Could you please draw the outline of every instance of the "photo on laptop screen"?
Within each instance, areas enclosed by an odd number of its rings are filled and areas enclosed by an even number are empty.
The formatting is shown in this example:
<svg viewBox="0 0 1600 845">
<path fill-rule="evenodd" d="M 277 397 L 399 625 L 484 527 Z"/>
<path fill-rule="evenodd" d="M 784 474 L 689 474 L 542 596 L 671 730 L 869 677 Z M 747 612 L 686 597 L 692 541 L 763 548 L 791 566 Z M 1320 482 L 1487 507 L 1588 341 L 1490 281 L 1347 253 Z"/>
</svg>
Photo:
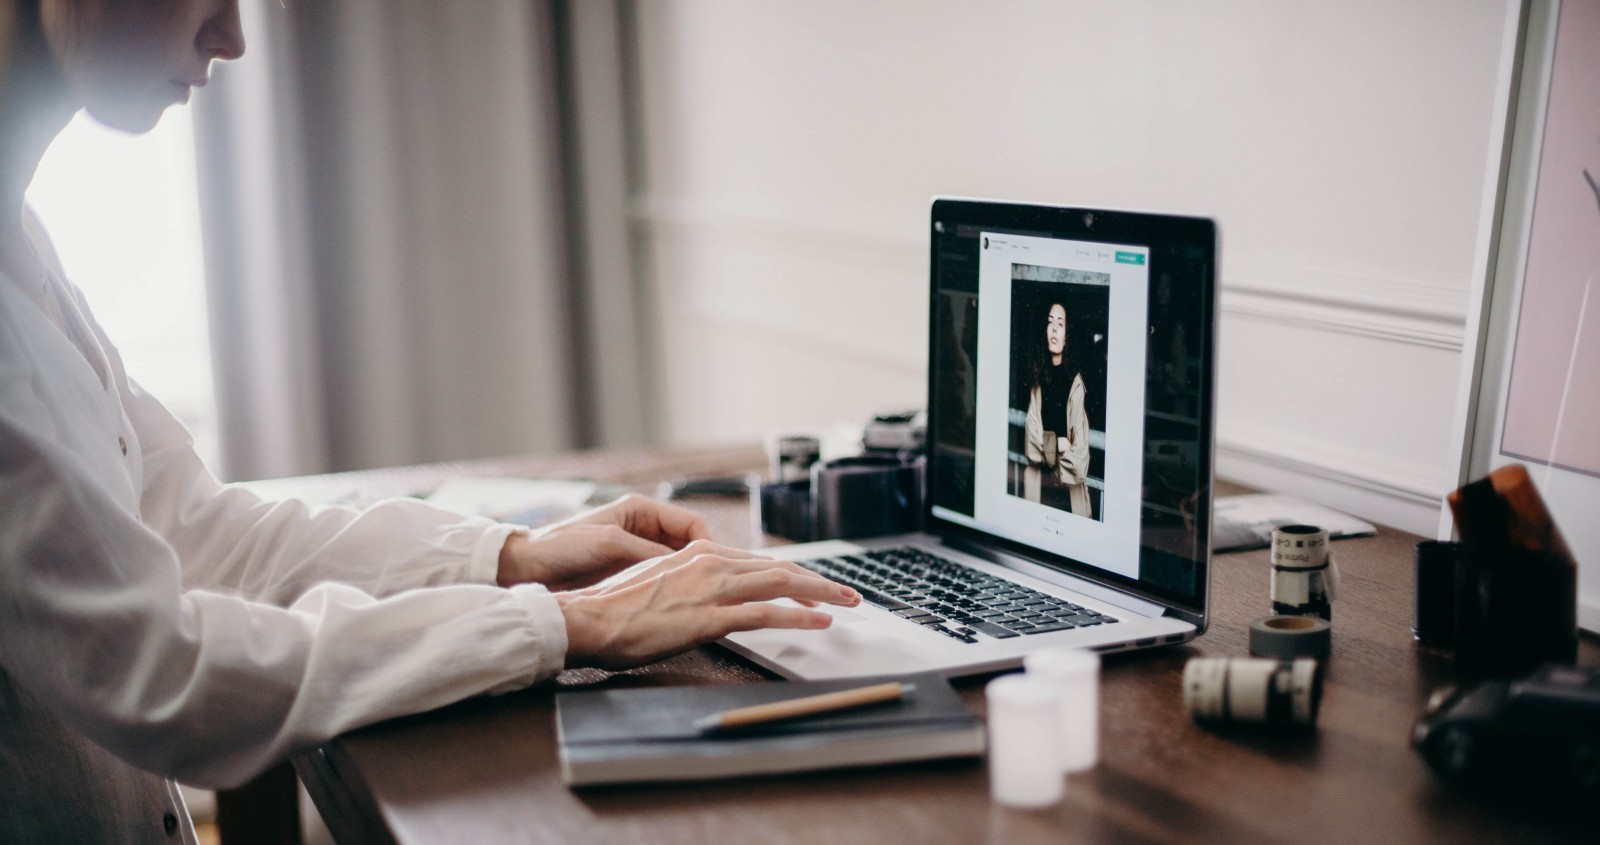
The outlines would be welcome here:
<svg viewBox="0 0 1600 845">
<path fill-rule="evenodd" d="M 1110 273 L 1022 263 L 1011 264 L 1010 396 L 1007 494 L 1090 519 L 1103 519 L 1106 377 Z"/>
<path fill-rule="evenodd" d="M 978 407 L 984 410 L 977 423 L 974 519 L 989 531 L 1039 548 L 1070 547 L 1074 558 L 1130 578 L 1138 575 L 1142 449 L 1148 251 L 1142 248 L 990 231 L 980 234 Z M 1089 424 L 1091 409 L 1099 426 Z"/>
</svg>

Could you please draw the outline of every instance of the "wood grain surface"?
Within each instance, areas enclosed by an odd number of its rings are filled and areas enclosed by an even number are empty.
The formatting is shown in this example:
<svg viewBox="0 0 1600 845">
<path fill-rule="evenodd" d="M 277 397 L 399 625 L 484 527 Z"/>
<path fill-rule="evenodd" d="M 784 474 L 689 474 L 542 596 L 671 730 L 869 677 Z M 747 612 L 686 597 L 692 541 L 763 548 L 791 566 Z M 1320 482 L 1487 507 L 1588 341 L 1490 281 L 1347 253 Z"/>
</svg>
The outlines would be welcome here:
<svg viewBox="0 0 1600 845">
<path fill-rule="evenodd" d="M 504 697 L 480 699 L 354 732 L 296 760 L 297 769 L 340 842 L 456 843 L 840 843 L 1227 842 L 1231 843 L 1597 841 L 1592 821 L 1559 806 L 1462 795 L 1435 780 L 1407 741 L 1430 691 L 1449 680 L 1449 658 L 1416 646 L 1411 637 L 1412 535 L 1384 529 L 1376 537 L 1336 541 L 1332 551 L 1343 572 L 1318 729 L 1302 735 L 1223 734 L 1195 726 L 1181 707 L 1181 669 L 1192 656 L 1245 656 L 1247 623 L 1269 611 L 1266 551 L 1217 556 L 1214 564 L 1210 630 L 1193 644 L 1106 658 L 1102 676 L 1101 762 L 1094 770 L 1069 778 L 1066 799 L 1042 812 L 1013 811 L 991 804 L 982 760 L 708 783 L 569 791 L 559 780 L 552 698 L 557 689 L 761 681 L 768 675 L 718 648 L 703 649 L 632 672 L 567 671 L 552 683 Z M 763 461 L 759 450 L 742 448 L 693 452 L 607 452 L 393 470 L 313 479 L 333 496 L 356 486 L 373 497 L 423 494 L 451 474 L 581 477 L 649 489 L 663 477 L 756 469 Z M 706 499 L 690 503 L 709 519 L 720 540 L 736 545 L 761 546 L 746 503 Z M 982 679 L 957 682 L 964 702 L 983 713 Z M 1579 660 L 1600 664 L 1600 648 L 1586 636 Z"/>
</svg>

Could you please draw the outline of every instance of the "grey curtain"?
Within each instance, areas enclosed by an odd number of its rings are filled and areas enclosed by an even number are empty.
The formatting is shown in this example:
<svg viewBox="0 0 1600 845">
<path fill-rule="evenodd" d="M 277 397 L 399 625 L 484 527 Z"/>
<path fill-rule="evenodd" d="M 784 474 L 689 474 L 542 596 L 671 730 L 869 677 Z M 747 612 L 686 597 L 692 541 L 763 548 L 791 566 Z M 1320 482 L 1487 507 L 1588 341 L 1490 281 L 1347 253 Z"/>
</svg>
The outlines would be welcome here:
<svg viewBox="0 0 1600 845">
<path fill-rule="evenodd" d="M 225 476 L 242 479 L 557 449 L 593 443 L 600 386 L 589 344 L 605 320 L 586 297 L 584 215 L 571 213 L 582 185 L 573 145 L 570 62 L 563 62 L 567 8 L 553 2 L 387 2 L 383 0 L 289 3 L 248 0 L 243 4 L 248 50 L 242 61 L 221 66 L 196 103 L 202 201 Z M 638 379 L 637 348 L 606 365 Z M 642 416 L 638 408 L 621 407 L 611 414 Z"/>
</svg>

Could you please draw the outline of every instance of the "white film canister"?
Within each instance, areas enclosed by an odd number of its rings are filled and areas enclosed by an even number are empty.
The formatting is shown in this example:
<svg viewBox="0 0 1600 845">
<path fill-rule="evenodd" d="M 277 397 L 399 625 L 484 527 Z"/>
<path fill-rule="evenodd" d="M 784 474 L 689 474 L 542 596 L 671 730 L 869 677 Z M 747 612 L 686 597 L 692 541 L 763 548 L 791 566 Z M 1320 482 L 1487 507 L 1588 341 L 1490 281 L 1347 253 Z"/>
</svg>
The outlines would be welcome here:
<svg viewBox="0 0 1600 845">
<path fill-rule="evenodd" d="M 1037 808 L 1056 804 L 1063 794 L 1064 782 L 1056 757 L 1059 704 L 1055 685 L 1023 674 L 1010 674 L 995 679 L 986 686 L 989 741 L 989 768 L 992 798 L 998 803 L 1012 807 Z"/>
<path fill-rule="evenodd" d="M 1058 763 L 1063 774 L 1092 768 L 1098 759 L 1099 689 L 1100 656 L 1096 653 L 1085 649 L 1051 649 L 1027 655 L 1024 660 L 1026 673 L 1056 687 L 1059 698 L 1058 719 Z"/>
</svg>

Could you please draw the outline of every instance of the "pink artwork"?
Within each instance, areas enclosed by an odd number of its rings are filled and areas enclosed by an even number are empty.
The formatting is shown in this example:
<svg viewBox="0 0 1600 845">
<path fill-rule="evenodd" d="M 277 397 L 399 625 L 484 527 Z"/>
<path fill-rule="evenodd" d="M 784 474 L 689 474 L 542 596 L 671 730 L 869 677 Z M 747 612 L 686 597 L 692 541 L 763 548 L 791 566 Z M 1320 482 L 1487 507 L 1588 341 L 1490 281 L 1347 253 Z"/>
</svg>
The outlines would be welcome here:
<svg viewBox="0 0 1600 845">
<path fill-rule="evenodd" d="M 1600 0 L 1570 0 L 1561 4 L 1520 310 L 1517 324 L 1501 446 L 1504 455 L 1600 476 L 1600 111 Z"/>
</svg>

